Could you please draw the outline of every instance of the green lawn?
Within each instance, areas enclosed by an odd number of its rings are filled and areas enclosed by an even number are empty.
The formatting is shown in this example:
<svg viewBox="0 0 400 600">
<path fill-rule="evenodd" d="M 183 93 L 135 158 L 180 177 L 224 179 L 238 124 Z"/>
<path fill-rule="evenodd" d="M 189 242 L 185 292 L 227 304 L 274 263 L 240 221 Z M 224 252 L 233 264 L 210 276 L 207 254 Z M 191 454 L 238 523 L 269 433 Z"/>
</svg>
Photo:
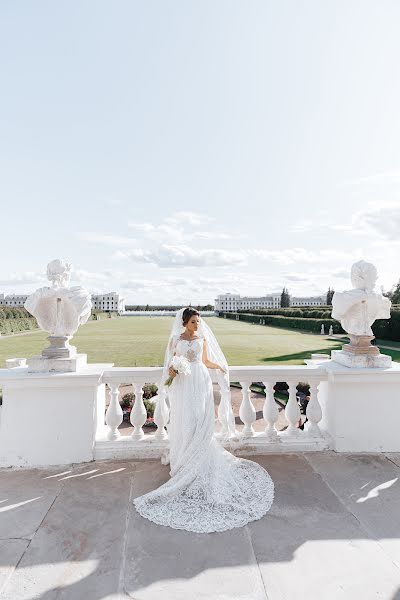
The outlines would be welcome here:
<svg viewBox="0 0 400 600">
<path fill-rule="evenodd" d="M 87 353 L 89 362 L 114 362 L 115 366 L 157 366 L 163 363 L 165 347 L 172 322 L 172 317 L 122 317 L 115 319 L 89 322 L 81 327 L 72 342 L 80 352 Z M 304 364 L 303 359 L 310 358 L 311 352 L 327 352 L 341 348 L 342 343 L 320 335 L 296 332 L 291 330 L 210 317 L 206 319 L 217 337 L 230 365 Z M 0 339 L 0 365 L 5 366 L 4 359 L 15 357 L 30 357 L 39 353 L 48 344 L 45 332 L 34 332 L 23 335 Z M 385 350 L 381 352 L 391 355 L 396 360 L 400 361 L 400 352 Z"/>
</svg>

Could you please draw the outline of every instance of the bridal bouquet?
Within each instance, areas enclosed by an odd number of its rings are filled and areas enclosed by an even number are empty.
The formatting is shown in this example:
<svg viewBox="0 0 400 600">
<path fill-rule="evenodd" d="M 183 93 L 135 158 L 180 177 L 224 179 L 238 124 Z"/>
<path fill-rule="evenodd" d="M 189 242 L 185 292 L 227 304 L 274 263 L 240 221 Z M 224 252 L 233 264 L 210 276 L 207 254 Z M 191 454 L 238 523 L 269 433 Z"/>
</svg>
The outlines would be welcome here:
<svg viewBox="0 0 400 600">
<path fill-rule="evenodd" d="M 170 365 L 177 374 L 181 374 L 186 375 L 190 374 L 191 371 L 189 362 L 186 357 L 182 356 L 174 356 Z M 173 381 L 173 377 L 170 377 L 166 380 L 165 385 L 170 386 Z"/>
</svg>

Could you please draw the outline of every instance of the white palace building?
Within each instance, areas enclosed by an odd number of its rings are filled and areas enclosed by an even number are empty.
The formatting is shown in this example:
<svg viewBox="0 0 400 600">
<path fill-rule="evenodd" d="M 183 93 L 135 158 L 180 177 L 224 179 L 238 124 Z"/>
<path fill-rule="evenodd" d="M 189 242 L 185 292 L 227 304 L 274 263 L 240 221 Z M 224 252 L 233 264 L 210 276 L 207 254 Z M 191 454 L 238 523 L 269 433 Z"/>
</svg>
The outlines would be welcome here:
<svg viewBox="0 0 400 600">
<path fill-rule="evenodd" d="M 253 297 L 245 296 L 243 297 L 237 294 L 226 293 L 219 295 L 215 300 L 215 310 L 218 311 L 235 312 L 238 310 L 246 310 L 268 308 L 279 308 L 281 300 L 281 293 L 274 293 L 261 297 Z M 301 306 L 318 306 L 326 304 L 326 298 L 325 294 L 320 296 L 298 297 L 290 297 L 290 306 L 296 307 Z"/>
<path fill-rule="evenodd" d="M 6 295 L 2 292 L 0 295 L 0 306 L 19 307 L 23 307 L 25 302 L 28 297 L 28 295 L 18 295 L 14 294 Z"/>
<path fill-rule="evenodd" d="M 125 309 L 125 299 L 120 296 L 117 292 L 111 292 L 97 295 L 92 294 L 92 308 L 96 310 L 122 313 Z M 28 295 L 24 294 L 16 295 L 18 294 L 12 294 L 6 295 L 3 293 L 0 294 L 0 306 L 17 307 L 23 307 Z"/>
<path fill-rule="evenodd" d="M 99 310 L 111 312 L 115 312 L 122 313 L 125 309 L 125 299 L 120 296 L 117 292 L 109 292 L 109 293 L 98 295 L 92 295 L 92 306 L 94 310 Z"/>
</svg>

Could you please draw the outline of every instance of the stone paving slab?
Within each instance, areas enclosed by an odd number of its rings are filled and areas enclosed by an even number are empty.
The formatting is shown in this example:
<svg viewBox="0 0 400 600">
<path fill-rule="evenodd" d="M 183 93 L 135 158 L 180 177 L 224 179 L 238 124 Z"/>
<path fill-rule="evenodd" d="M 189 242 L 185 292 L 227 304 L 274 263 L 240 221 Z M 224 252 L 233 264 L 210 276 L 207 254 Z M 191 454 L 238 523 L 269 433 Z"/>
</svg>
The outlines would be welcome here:
<svg viewBox="0 0 400 600">
<path fill-rule="evenodd" d="M 132 462 L 82 464 L 73 468 L 70 473 L 58 477 L 57 481 L 63 484 L 60 492 L 43 520 L 11 578 L 0 596 L 1 600 L 51 600 L 61 598 L 85 600 L 100 599 L 119 592 L 122 559 L 124 552 L 127 513 L 131 485 L 136 464 Z M 24 472 L 30 476 L 30 491 L 34 490 L 33 480 L 36 476 L 37 486 L 36 494 L 43 486 L 40 470 L 33 473 Z M 8 479 L 18 478 L 24 471 L 7 473 Z M 30 512 L 35 525 L 37 517 L 27 505 L 26 521 Z"/>
<path fill-rule="evenodd" d="M 400 569 L 398 561 L 400 497 L 398 483 L 400 455 L 343 455 L 332 452 L 273 455 L 252 457 L 269 471 L 275 482 L 275 497 L 273 507 L 263 518 L 244 527 L 221 533 L 198 534 L 156 525 L 139 515 L 132 503 L 132 498 L 168 480 L 170 468 L 157 461 L 102 461 L 48 470 L 0 470 L 0 600 L 125 600 L 130 597 L 136 600 L 187 600 L 396 600 L 400 599 Z"/>
<path fill-rule="evenodd" d="M 331 600 L 343 599 L 352 600 L 393 599 L 400 582 L 400 571 L 380 546 L 359 521 L 345 506 L 325 482 L 321 475 L 312 468 L 304 455 L 255 457 L 255 460 L 267 468 L 276 483 L 275 500 L 268 517 L 249 525 L 253 545 L 265 585 L 267 598 L 277 600 L 290 600 L 299 598 Z M 331 457 L 333 465 L 341 459 L 337 454 Z"/>
<path fill-rule="evenodd" d="M 202 534 L 179 530 L 157 525 L 142 517 L 133 506 L 129 523 L 124 584 L 125 591 L 136 600 L 151 600 L 155 598 L 166 600 L 186 600 L 190 599 L 213 600 L 244 599 L 265 600 L 264 588 L 246 527 L 225 532 Z M 169 466 L 160 468 L 158 463 L 149 467 L 137 468 L 133 489 L 133 498 L 157 487 L 168 479 Z"/>
<path fill-rule="evenodd" d="M 62 484 L 58 477 L 51 477 L 58 471 L 50 470 L 0 469 L 0 539 L 15 538 L 22 538 L 31 539 L 57 496 L 60 492 Z M 59 472 L 66 471 L 63 467 Z"/>
<path fill-rule="evenodd" d="M 314 470 L 319 473 L 325 482 L 334 492 L 349 512 L 353 514 L 362 525 L 372 539 L 375 539 L 397 566 L 400 570 L 400 461 L 394 462 L 395 456 L 352 454 L 341 454 L 307 453 L 307 459 Z"/>
<path fill-rule="evenodd" d="M 22 557 L 29 544 L 29 540 L 21 539 L 7 539 L 0 541 L 0 555 L 1 559 L 0 568 L 0 599 L 1 597 L 1 590 L 5 587 L 7 582 L 11 576 L 16 566 Z"/>
</svg>

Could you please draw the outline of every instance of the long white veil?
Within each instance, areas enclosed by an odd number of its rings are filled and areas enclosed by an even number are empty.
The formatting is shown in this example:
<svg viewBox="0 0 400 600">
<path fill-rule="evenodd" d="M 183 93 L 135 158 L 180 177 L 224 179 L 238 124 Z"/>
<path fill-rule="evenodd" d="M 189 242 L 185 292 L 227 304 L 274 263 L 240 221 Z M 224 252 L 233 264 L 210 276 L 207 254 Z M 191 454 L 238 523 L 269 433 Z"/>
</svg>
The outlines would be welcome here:
<svg viewBox="0 0 400 600">
<path fill-rule="evenodd" d="M 209 360 L 221 366 L 225 369 L 225 373 L 218 369 L 212 369 L 213 373 L 220 387 L 221 399 L 218 409 L 218 419 L 221 425 L 221 429 L 216 436 L 221 442 L 233 442 L 238 440 L 239 435 L 235 426 L 235 420 L 232 408 L 228 365 L 225 357 L 211 329 L 207 324 L 201 316 L 198 331 L 198 335 L 206 339 L 207 347 L 207 352 Z M 185 330 L 183 323 L 183 313 L 186 308 L 181 308 L 176 315 L 171 330 L 165 353 L 164 359 L 162 380 L 158 396 L 163 396 L 165 401 L 168 400 L 168 386 L 163 385 L 169 376 L 169 366 L 172 360 L 174 341 L 175 336 L 180 336 Z M 166 410 L 166 401 L 162 403 Z M 167 414 L 165 414 L 165 421 L 167 423 Z"/>
</svg>

